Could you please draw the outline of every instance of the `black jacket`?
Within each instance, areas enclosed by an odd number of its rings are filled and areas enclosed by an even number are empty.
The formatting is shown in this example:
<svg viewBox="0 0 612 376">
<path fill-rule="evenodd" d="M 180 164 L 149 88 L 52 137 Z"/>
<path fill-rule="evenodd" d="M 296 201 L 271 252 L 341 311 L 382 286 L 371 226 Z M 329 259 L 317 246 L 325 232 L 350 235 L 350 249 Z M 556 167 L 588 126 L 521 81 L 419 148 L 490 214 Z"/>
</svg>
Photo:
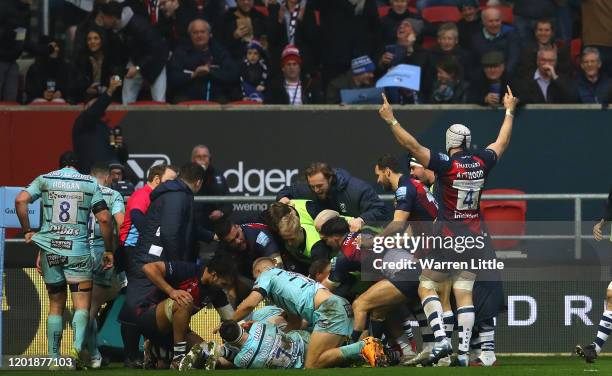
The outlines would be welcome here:
<svg viewBox="0 0 612 376">
<path fill-rule="evenodd" d="M 151 203 L 147 211 L 145 226 L 136 246 L 135 259 L 137 265 L 160 260 L 169 261 L 180 261 L 195 262 L 198 257 L 197 235 L 193 207 L 194 207 L 193 192 L 182 180 L 178 179 L 160 184 L 150 195 Z"/>
<path fill-rule="evenodd" d="M 76 119 L 73 127 L 72 134 L 73 149 L 79 157 L 79 172 L 85 174 L 89 174 L 91 168 L 95 163 L 117 161 L 125 164 L 128 158 L 128 152 L 126 146 L 117 149 L 109 144 L 110 133 L 110 129 L 103 120 L 106 110 L 112 100 L 108 93 L 103 93 L 92 106 L 83 111 Z"/>
<path fill-rule="evenodd" d="M 332 184 L 330 197 L 324 201 L 319 200 L 312 192 L 306 183 L 300 182 L 283 188 L 277 195 L 277 199 L 284 197 L 292 199 L 307 199 L 312 200 L 318 203 L 322 209 L 333 209 L 346 216 L 360 217 L 364 220 L 366 224 L 375 224 L 376 221 L 382 221 L 387 220 L 387 213 L 384 204 L 378 196 L 371 185 L 362 180 L 352 176 L 346 170 L 335 168 L 336 176 Z"/>
<path fill-rule="evenodd" d="M 301 81 L 302 104 L 319 104 L 324 103 L 323 94 L 319 80 L 318 80 L 306 75 Z M 287 105 L 292 104 L 292 98 L 290 98 L 284 85 L 285 85 L 284 78 L 282 77 L 277 77 L 271 81 L 269 88 L 267 89 L 265 101 L 266 104 L 283 104 Z"/>
<path fill-rule="evenodd" d="M 212 212 L 216 210 L 223 212 L 225 218 L 229 217 L 232 213 L 233 209 L 232 203 L 222 203 L 196 202 L 194 207 L 196 223 L 203 228 L 202 231 L 206 235 L 203 241 L 212 241 L 214 236 L 213 230 L 213 224 L 209 217 Z M 229 195 L 229 189 L 225 178 L 222 171 L 218 171 L 210 164 L 205 173 L 205 177 L 201 189 L 197 192 L 196 196 L 220 196 Z"/>
<path fill-rule="evenodd" d="M 148 82 L 154 82 L 166 65 L 169 53 L 166 41 L 161 37 L 159 33 L 149 22 L 146 18 L 135 13 L 125 26 L 120 31 L 124 41 L 123 46 L 125 54 L 129 57 L 133 64 L 139 66 L 142 75 Z"/>
<path fill-rule="evenodd" d="M 191 46 L 179 46 L 174 53 L 168 65 L 168 83 L 172 90 L 175 97 L 181 100 L 218 100 L 224 91 L 223 89 L 233 83 L 238 85 L 239 79 L 239 67 L 224 48 L 215 41 L 211 39 L 209 43 L 209 49 L 206 51 L 197 50 Z M 195 70 L 199 65 L 211 64 L 211 68 L 208 76 L 192 79 L 190 72 Z"/>
<path fill-rule="evenodd" d="M 235 59 L 240 60 L 245 57 L 247 43 L 239 39 L 234 38 L 234 32 L 237 28 L 237 8 L 232 8 L 227 11 L 224 17 L 222 30 L 221 31 L 221 36 L 223 43 L 228 49 L 231 55 Z M 261 40 L 262 36 L 267 35 L 267 21 L 264 15 L 252 8 L 248 16 L 250 17 L 253 30 L 254 39 Z"/>
<path fill-rule="evenodd" d="M 198 16 L 195 6 L 189 3 L 181 2 L 179 7 L 172 18 L 165 17 L 161 11 L 160 13 L 159 20 L 156 26 L 160 33 L 166 40 L 168 43 L 170 50 L 174 51 L 179 45 L 190 45 L 191 43 L 188 31 L 188 27 L 191 21 L 197 18 Z"/>
<path fill-rule="evenodd" d="M 502 29 L 499 35 L 492 40 L 486 39 L 482 29 L 478 32 L 472 35 L 471 44 L 471 50 L 474 61 L 478 64 L 474 64 L 474 71 L 479 71 L 481 59 L 484 54 L 491 51 L 498 51 L 503 52 L 506 69 L 511 75 L 517 66 L 519 59 L 521 45 L 520 44 L 520 40 L 515 30 L 508 26 L 502 24 Z M 476 74 L 471 75 L 475 76 Z"/>
<path fill-rule="evenodd" d="M 481 72 L 479 76 L 471 82 L 468 91 L 467 103 L 469 104 L 488 105 L 483 101 L 487 95 L 492 92 L 492 86 L 493 84 L 486 79 L 485 75 Z M 501 77 L 499 83 L 500 106 L 503 106 L 503 96 L 505 92 L 506 87 L 509 83 L 509 79 L 505 72 Z"/>
<path fill-rule="evenodd" d="M 0 61 L 7 62 L 15 62 L 18 57 L 22 54 L 26 45 L 26 39 L 18 38 L 15 29 L 22 28 L 27 31 L 30 27 L 30 6 L 22 3 L 20 0 L 2 0 L 0 3 Z"/>
<path fill-rule="evenodd" d="M 53 59 L 46 57 L 36 58 L 36 62 L 29 67 L 26 76 L 25 85 L 25 89 L 27 96 L 27 102 L 30 102 L 37 98 L 43 98 L 50 82 L 54 82 L 55 90 L 62 92 L 62 98 L 66 100 L 70 94 L 69 85 L 69 76 L 70 72 L 69 65 L 60 57 Z"/>
<path fill-rule="evenodd" d="M 547 96 L 545 97 L 537 82 L 533 77 L 533 72 L 532 75 L 522 77 L 516 80 L 512 85 L 513 91 L 516 90 L 515 94 L 520 100 L 522 105 L 531 104 L 542 104 L 546 103 L 550 104 L 579 103 L 577 89 L 569 78 L 561 76 L 555 80 L 552 79 L 547 89 Z"/>
</svg>

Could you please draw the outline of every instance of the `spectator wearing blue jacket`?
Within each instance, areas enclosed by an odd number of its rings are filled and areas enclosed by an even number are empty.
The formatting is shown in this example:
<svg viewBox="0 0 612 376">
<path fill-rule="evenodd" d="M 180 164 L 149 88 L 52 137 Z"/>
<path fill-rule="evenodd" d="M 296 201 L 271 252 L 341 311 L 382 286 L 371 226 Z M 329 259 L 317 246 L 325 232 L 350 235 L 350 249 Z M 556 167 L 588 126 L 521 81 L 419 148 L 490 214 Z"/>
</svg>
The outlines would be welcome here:
<svg viewBox="0 0 612 376">
<path fill-rule="evenodd" d="M 196 19 L 190 23 L 188 31 L 191 39 L 191 46 L 178 46 L 169 63 L 169 85 L 172 91 L 175 101 L 199 100 L 216 101 L 225 101 L 228 91 L 233 83 L 238 88 L 239 76 L 239 67 L 234 61 L 226 50 L 212 39 L 210 26 L 207 21 Z"/>
<path fill-rule="evenodd" d="M 337 168 L 333 169 L 323 162 L 313 162 L 305 171 L 306 183 L 300 182 L 284 188 L 277 194 L 277 200 L 283 203 L 287 203 L 292 199 L 307 199 L 315 201 L 322 209 L 329 209 L 337 211 L 342 215 L 356 217 L 349 222 L 351 231 L 358 231 L 364 225 L 375 225 L 379 222 L 387 220 L 387 212 L 384 204 L 378 196 L 371 185 L 364 181 L 352 176 L 345 170 Z"/>
<path fill-rule="evenodd" d="M 581 70 L 578 75 L 577 80 L 578 92 L 579 98 L 581 103 L 593 103 L 608 104 L 612 95 L 612 86 L 609 77 L 601 69 L 602 64 L 599 51 L 595 48 L 591 47 L 587 47 L 583 51 L 580 64 Z"/>
<path fill-rule="evenodd" d="M 480 61 L 482 57 L 486 52 L 493 51 L 499 51 L 503 53 L 505 62 L 506 69 L 511 75 L 516 67 L 519 59 L 520 51 L 520 41 L 516 33 L 511 26 L 502 25 L 500 11 L 495 8 L 486 8 L 482 13 L 482 17 L 483 29 L 472 35 L 471 44 L 471 48 L 474 54 L 475 61 Z M 477 71 L 481 69 L 481 66 L 476 66 Z"/>
</svg>

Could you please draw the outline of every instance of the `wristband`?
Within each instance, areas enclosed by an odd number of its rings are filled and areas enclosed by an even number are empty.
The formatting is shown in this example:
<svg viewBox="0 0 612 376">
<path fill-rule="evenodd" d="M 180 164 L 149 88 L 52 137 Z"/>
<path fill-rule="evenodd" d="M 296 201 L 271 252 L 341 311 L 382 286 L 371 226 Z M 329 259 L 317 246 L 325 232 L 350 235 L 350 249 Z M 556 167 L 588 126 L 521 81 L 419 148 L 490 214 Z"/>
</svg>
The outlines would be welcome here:
<svg viewBox="0 0 612 376">
<path fill-rule="evenodd" d="M 513 118 L 514 118 L 514 112 L 512 110 L 506 109 L 505 115 L 510 117 Z"/>
<path fill-rule="evenodd" d="M 400 123 L 394 118 L 395 119 L 393 119 L 389 122 L 387 123 L 391 126 L 394 126 Z"/>
</svg>

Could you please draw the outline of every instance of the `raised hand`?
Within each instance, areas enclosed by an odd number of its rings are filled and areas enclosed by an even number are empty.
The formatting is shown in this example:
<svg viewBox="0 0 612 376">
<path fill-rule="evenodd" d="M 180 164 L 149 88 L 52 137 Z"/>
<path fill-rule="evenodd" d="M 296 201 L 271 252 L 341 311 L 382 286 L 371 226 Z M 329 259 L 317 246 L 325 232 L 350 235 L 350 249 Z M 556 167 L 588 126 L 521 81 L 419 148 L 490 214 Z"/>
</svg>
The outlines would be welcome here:
<svg viewBox="0 0 612 376">
<path fill-rule="evenodd" d="M 519 100 L 518 98 L 514 97 L 510 87 L 508 85 L 507 87 L 507 91 L 504 97 L 503 101 L 505 109 L 509 110 L 514 111 Z"/>
<path fill-rule="evenodd" d="M 383 104 L 379 110 L 379 114 L 380 116 L 385 122 L 390 123 L 395 119 L 394 117 L 393 110 L 384 93 L 382 93 L 383 103 Z"/>
</svg>

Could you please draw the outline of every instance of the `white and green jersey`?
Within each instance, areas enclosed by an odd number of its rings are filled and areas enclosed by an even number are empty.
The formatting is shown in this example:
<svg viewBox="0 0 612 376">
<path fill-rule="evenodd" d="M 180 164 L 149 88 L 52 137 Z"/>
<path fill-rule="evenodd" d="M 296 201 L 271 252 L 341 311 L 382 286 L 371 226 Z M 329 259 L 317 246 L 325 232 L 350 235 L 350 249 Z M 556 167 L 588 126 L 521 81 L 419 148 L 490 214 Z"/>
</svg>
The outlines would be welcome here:
<svg viewBox="0 0 612 376">
<path fill-rule="evenodd" d="M 114 222 L 114 215 L 118 213 L 125 213 L 125 207 L 123 198 L 120 193 L 108 187 L 100 186 L 101 193 L 113 218 L 113 224 Z M 92 252 L 104 252 L 104 242 L 97 219 L 96 221 L 95 215 L 91 211 L 88 223 L 88 231 L 89 240 Z"/>
<path fill-rule="evenodd" d="M 286 369 L 303 368 L 308 345 L 310 338 L 310 334 L 305 331 L 292 331 L 285 333 L 275 325 L 263 322 L 254 322 L 250 329 L 248 338 L 234 359 L 234 364 L 239 368 L 250 368 L 254 369 L 271 368 L 282 368 Z"/>
<path fill-rule="evenodd" d="M 33 241 L 45 251 L 64 256 L 82 256 L 90 254 L 89 244 L 87 240 L 88 232 L 87 224 L 92 207 L 104 200 L 97 181 L 89 175 L 83 175 L 73 168 L 65 168 L 38 176 L 26 189 L 34 201 L 41 198 L 43 209 L 43 220 L 41 230 L 33 236 Z"/>
</svg>

